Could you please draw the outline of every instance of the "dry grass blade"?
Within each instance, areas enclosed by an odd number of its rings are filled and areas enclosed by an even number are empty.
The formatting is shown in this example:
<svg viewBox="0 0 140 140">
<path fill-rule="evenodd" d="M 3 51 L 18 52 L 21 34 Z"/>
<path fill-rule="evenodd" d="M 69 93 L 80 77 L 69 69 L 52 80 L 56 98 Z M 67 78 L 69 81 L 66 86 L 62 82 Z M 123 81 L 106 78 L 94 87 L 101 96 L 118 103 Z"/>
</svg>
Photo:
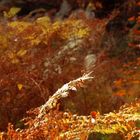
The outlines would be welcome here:
<svg viewBox="0 0 140 140">
<path fill-rule="evenodd" d="M 81 77 L 75 80 L 71 81 L 70 82 L 65 84 L 53 94 L 45 104 L 41 106 L 40 113 L 39 112 L 38 118 L 42 118 L 41 117 L 46 114 L 46 112 L 56 107 L 57 104 L 60 99 L 63 98 L 68 97 L 70 93 L 76 92 L 78 88 L 83 87 L 85 83 L 85 81 L 95 78 L 89 75 L 91 75 L 91 72 L 87 74 L 85 74 Z"/>
</svg>

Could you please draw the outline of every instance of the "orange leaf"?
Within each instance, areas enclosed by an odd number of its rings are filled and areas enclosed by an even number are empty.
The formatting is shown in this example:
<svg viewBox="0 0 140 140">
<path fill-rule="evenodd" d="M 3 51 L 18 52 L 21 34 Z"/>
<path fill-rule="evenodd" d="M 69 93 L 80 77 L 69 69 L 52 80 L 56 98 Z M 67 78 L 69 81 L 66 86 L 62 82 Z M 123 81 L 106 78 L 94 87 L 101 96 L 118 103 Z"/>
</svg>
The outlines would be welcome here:
<svg viewBox="0 0 140 140">
<path fill-rule="evenodd" d="M 95 111 L 93 111 L 89 114 L 91 114 L 92 118 L 96 118 L 97 114 L 97 112 Z"/>
<path fill-rule="evenodd" d="M 120 97 L 125 96 L 126 92 L 126 90 L 122 90 L 118 91 L 118 92 L 113 95 L 115 96 L 119 96 Z"/>
<path fill-rule="evenodd" d="M 140 35 L 140 30 L 133 30 L 133 33 L 136 35 Z"/>
<path fill-rule="evenodd" d="M 122 79 L 120 79 L 115 81 L 114 80 L 114 85 L 118 87 L 120 87 L 122 84 Z"/>
<path fill-rule="evenodd" d="M 137 6 L 140 6 L 140 2 L 137 2 Z"/>
<path fill-rule="evenodd" d="M 23 85 L 19 83 L 18 85 L 17 83 L 17 86 L 19 90 L 20 91 L 23 87 Z"/>
<path fill-rule="evenodd" d="M 128 17 L 128 21 L 135 21 L 135 17 L 133 16 L 129 18 Z"/>
</svg>

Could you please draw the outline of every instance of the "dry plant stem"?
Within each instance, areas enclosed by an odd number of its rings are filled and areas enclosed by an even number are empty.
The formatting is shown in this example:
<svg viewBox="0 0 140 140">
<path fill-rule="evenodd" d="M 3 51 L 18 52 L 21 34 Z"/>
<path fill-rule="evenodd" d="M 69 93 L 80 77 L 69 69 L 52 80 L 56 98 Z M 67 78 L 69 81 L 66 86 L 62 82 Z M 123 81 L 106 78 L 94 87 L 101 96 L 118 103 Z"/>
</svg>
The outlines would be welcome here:
<svg viewBox="0 0 140 140">
<path fill-rule="evenodd" d="M 65 84 L 53 94 L 45 104 L 41 106 L 40 111 L 40 112 L 37 118 L 39 119 L 46 114 L 46 112 L 56 107 L 59 100 L 62 98 L 68 97 L 71 92 L 72 95 L 72 93 L 77 91 L 77 89 L 84 86 L 85 81 L 95 78 L 91 76 L 90 76 L 92 72 L 91 72 L 87 74 L 85 74 L 81 77 L 75 80 L 71 81 L 70 82 Z"/>
</svg>

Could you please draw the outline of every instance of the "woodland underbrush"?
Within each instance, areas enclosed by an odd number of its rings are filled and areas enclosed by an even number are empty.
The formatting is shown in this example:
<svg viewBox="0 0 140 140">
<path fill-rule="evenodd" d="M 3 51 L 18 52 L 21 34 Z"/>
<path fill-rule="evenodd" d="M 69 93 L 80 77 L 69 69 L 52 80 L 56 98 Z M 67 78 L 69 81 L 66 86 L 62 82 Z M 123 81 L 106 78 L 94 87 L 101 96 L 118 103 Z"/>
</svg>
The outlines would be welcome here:
<svg viewBox="0 0 140 140">
<path fill-rule="evenodd" d="M 94 3 L 91 2 L 85 9 L 80 8 L 71 12 L 65 17 L 53 17 L 52 11 L 45 11 L 42 9 L 31 11 L 27 16 L 17 16 L 21 9 L 17 7 L 11 7 L 9 10 L 5 11 L 0 19 L 0 131 L 0 139 L 3 140 L 76 140 L 90 140 L 94 139 L 99 140 L 116 140 L 120 139 L 129 140 L 135 140 L 140 138 L 140 40 L 140 16 L 137 10 L 140 6 L 140 3 L 136 0 L 132 1 L 126 1 L 121 7 L 117 6 L 106 17 L 94 17 L 92 13 L 87 13 L 90 8 L 97 8 L 95 15 L 99 8 L 102 8 L 102 2 Z"/>
</svg>

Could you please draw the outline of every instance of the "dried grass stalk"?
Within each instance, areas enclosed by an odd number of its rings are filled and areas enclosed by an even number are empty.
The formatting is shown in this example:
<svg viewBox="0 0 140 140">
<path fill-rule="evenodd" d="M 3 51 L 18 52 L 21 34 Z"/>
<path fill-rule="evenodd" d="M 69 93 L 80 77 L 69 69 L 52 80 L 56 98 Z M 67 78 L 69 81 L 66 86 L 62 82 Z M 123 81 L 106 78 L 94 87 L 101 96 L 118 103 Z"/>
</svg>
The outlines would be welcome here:
<svg viewBox="0 0 140 140">
<path fill-rule="evenodd" d="M 72 95 L 72 93 L 77 91 L 78 88 L 86 86 L 85 85 L 85 81 L 93 79 L 95 77 L 90 76 L 91 74 L 91 72 L 87 74 L 85 74 L 81 77 L 75 80 L 71 81 L 70 82 L 65 84 L 53 94 L 45 104 L 41 106 L 40 111 L 40 112 L 37 118 L 40 118 L 46 114 L 46 112 L 47 112 L 52 109 L 56 107 L 58 102 L 61 98 L 65 98 L 69 96 L 70 92 Z"/>
</svg>

